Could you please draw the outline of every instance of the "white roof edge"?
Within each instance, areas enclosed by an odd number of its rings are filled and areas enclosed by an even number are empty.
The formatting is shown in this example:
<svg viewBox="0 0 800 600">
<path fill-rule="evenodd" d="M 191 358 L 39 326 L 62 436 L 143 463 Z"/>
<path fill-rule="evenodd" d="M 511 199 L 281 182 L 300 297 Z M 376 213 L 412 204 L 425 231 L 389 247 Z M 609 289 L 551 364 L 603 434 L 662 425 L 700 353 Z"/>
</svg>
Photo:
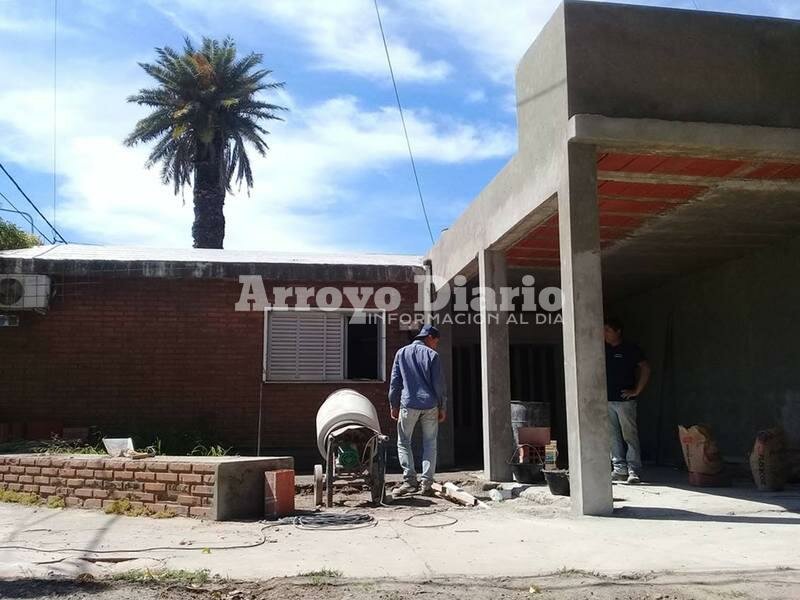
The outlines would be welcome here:
<svg viewBox="0 0 800 600">
<path fill-rule="evenodd" d="M 93 261 L 233 263 L 276 264 L 401 266 L 421 267 L 423 263 L 423 256 L 370 253 L 296 253 L 260 251 L 201 249 L 179 249 L 115 246 L 99 246 L 75 244 L 60 244 L 31 247 L 24 249 L 0 251 L 0 259 L 39 259 L 51 261 Z"/>
</svg>

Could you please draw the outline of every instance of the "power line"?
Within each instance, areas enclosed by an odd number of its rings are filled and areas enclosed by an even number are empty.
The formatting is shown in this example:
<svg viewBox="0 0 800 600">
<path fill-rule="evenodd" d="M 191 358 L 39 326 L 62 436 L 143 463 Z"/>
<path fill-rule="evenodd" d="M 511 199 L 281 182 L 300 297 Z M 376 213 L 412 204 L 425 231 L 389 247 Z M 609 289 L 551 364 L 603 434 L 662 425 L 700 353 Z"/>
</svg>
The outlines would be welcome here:
<svg viewBox="0 0 800 600">
<path fill-rule="evenodd" d="M 57 165 L 57 55 L 58 9 L 58 0 L 53 0 L 54 13 L 53 18 L 53 224 L 55 225 L 56 221 L 57 195 L 57 173 L 56 169 Z"/>
<path fill-rule="evenodd" d="M 407 145 L 409 156 L 423 214 L 432 244 L 435 242 L 424 201 L 419 179 L 413 155 L 398 89 L 391 61 L 387 43 L 378 5 L 378 0 L 374 0 L 374 4 L 381 35 L 393 86 L 398 108 Z"/>
<path fill-rule="evenodd" d="M 55 227 L 44 215 L 11 175 L 0 161 L 0 168 L 22 195 L 34 209 L 39 216 L 43 219 L 52 230 L 54 235 L 53 239 L 53 243 L 57 242 L 55 235 L 58 235 L 61 241 L 66 244 L 68 243 L 60 232 Z"/>
<path fill-rule="evenodd" d="M 0 191 L 0 198 L 4 199 L 12 208 L 14 212 L 26 218 L 30 224 L 32 228 L 42 236 L 46 242 L 51 243 L 51 241 L 34 223 L 32 218 L 30 214 L 19 210 L 7 196 Z"/>
</svg>

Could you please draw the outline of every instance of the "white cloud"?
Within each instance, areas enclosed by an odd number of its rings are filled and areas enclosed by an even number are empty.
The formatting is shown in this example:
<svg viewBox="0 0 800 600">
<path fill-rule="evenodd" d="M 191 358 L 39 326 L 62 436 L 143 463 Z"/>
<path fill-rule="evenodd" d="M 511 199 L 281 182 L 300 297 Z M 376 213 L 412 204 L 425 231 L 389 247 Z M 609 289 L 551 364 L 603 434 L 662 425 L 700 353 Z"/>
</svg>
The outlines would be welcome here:
<svg viewBox="0 0 800 600">
<path fill-rule="evenodd" d="M 304 46 L 314 55 L 316 67 L 344 72 L 381 80 L 388 77 L 388 67 L 372 0 L 346 0 L 303 2 L 295 0 L 242 0 L 224 3 L 209 3 L 204 0 L 178 0 L 174 3 L 163 0 L 151 0 L 151 4 L 192 35 L 195 28 L 187 23 L 194 18 L 212 22 L 224 15 L 258 21 L 268 27 L 280 26 L 291 35 L 301 37 Z M 445 60 L 427 60 L 397 32 L 405 17 L 390 6 L 380 6 L 395 75 L 398 79 L 412 81 L 441 81 L 451 72 L 451 67 Z M 183 15 L 174 9 L 176 5 L 182 9 Z"/>
<path fill-rule="evenodd" d="M 226 247 L 303 251 L 325 251 L 357 247 L 346 224 L 360 223 L 360 217 L 346 212 L 379 207 L 382 194 L 396 194 L 398 184 L 387 180 L 387 190 L 373 189 L 367 195 L 359 191 L 360 178 L 407 165 L 407 152 L 397 111 L 391 107 L 367 110 L 353 97 L 338 97 L 307 107 L 285 95 L 281 101 L 292 107 L 285 123 L 269 122 L 271 150 L 265 160 L 253 154 L 256 185 L 249 196 L 245 192 L 229 195 L 226 204 L 227 231 Z M 186 190 L 186 207 L 160 182 L 158 170 L 144 170 L 147 148 L 123 148 L 122 140 L 143 112 L 123 99 L 143 81 L 117 69 L 117 80 L 107 80 L 94 74 L 116 72 L 107 65 L 67 70 L 85 77 L 66 77 L 59 93 L 59 190 L 58 227 L 79 232 L 83 239 L 91 242 L 175 247 L 190 245 L 191 190 Z M 0 146 L 1 160 L 44 172 L 51 171 L 52 121 L 52 96 L 47 84 L 17 80 L 15 90 L 0 90 L 0 135 L 11 143 Z M 421 162 L 452 164 L 505 156 L 514 151 L 515 135 L 512 130 L 466 123 L 426 112 L 409 110 L 406 117 L 416 157 Z"/>
<path fill-rule="evenodd" d="M 429 25 L 440 29 L 470 55 L 479 68 L 495 82 L 513 85 L 513 76 L 516 65 L 554 11 L 558 4 L 558 0 L 505 0 L 500 4 L 483 0 L 439 0 L 432 2 L 414 0 L 404 6 L 410 6 Z"/>
</svg>

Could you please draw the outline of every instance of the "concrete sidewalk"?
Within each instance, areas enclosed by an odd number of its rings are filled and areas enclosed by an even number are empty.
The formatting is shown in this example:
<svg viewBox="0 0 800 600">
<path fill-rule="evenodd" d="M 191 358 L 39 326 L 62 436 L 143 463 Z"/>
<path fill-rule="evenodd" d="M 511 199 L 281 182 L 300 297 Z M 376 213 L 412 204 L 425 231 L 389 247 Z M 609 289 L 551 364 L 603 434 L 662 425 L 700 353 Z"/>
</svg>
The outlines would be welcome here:
<svg viewBox="0 0 800 600">
<path fill-rule="evenodd" d="M 163 520 L 110 516 L 95 511 L 39 509 L 0 503 L 0 546 L 26 546 L 37 549 L 0 549 L 0 578 L 71 576 L 84 572 L 99 576 L 138 568 L 209 569 L 212 573 L 238 580 L 290 576 L 322 569 L 337 569 L 346 577 L 371 578 L 391 577 L 404 578 L 534 576 L 574 569 L 612 576 L 657 573 L 743 572 L 800 569 L 797 537 L 800 532 L 800 489 L 777 493 L 760 493 L 754 490 L 714 490 L 714 494 L 662 485 L 614 486 L 616 516 L 608 518 L 569 518 L 566 499 L 551 497 L 543 488 L 527 495 L 539 502 L 522 498 L 492 505 L 489 509 L 459 508 L 440 499 L 415 498 L 415 505 L 368 508 L 340 507 L 330 512 L 370 512 L 378 521 L 374 527 L 345 531 L 307 531 L 288 525 L 278 526 L 261 523 L 215 523 L 182 518 Z M 219 550 L 214 547 L 254 544 L 264 533 L 268 542 L 252 548 Z M 111 551 L 107 554 L 51 551 L 65 547 Z M 172 548 L 135 553 L 129 550 L 168 546 Z"/>
</svg>

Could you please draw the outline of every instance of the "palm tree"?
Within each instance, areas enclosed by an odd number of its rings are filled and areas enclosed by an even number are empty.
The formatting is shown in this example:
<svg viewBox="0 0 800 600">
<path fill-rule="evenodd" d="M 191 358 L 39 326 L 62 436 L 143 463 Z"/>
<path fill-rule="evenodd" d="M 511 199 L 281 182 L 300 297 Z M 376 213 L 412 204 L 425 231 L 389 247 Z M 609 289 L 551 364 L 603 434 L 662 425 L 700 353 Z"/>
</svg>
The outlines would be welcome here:
<svg viewBox="0 0 800 600">
<path fill-rule="evenodd" d="M 268 132 L 257 123 L 261 120 L 281 119 L 277 114 L 287 108 L 256 99 L 260 93 L 281 88 L 283 83 L 265 81 L 272 71 L 259 68 L 264 57 L 255 52 L 237 59 L 236 44 L 230 37 L 221 42 L 204 37 L 198 50 L 187 37 L 182 54 L 169 47 L 156 48 L 157 59 L 154 64 L 140 63 L 145 72 L 159 82 L 156 88 L 142 89 L 127 101 L 153 108 L 152 112 L 137 123 L 135 129 L 124 141 L 127 146 L 156 141 L 145 165 L 149 168 L 160 162 L 162 183 L 173 183 L 176 196 L 184 186 L 193 184 L 194 218 L 192 232 L 195 248 L 222 248 L 225 233 L 224 202 L 233 180 L 240 185 L 244 182 L 249 192 L 253 185 L 252 170 L 245 143 L 252 145 L 263 157 L 268 147 L 264 139 Z"/>
</svg>

